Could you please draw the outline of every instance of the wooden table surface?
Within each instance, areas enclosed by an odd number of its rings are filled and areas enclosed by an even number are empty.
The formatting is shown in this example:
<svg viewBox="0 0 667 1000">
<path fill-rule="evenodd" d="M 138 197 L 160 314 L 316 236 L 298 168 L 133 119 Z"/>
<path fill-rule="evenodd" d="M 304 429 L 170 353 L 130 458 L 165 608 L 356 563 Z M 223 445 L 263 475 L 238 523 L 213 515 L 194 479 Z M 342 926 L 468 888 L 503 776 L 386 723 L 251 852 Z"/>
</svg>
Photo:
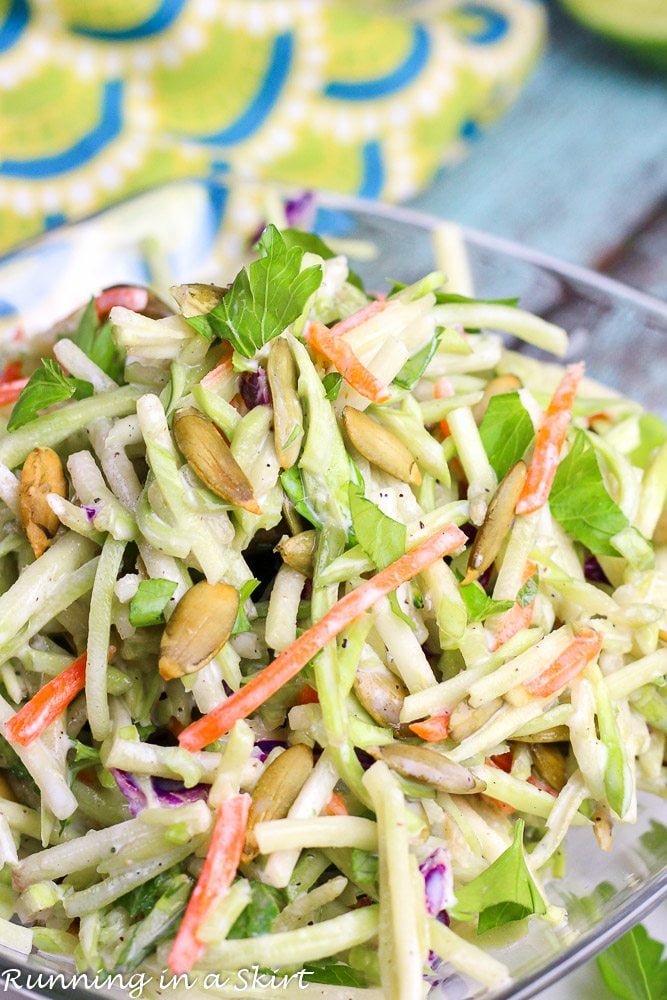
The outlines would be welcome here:
<svg viewBox="0 0 667 1000">
<path fill-rule="evenodd" d="M 481 138 L 467 161 L 447 170 L 430 189 L 413 200 L 413 206 L 508 237 L 576 263 L 598 268 L 642 289 L 667 299 L 667 77 L 641 68 L 615 48 L 582 29 L 550 3 L 551 32 L 548 51 L 510 114 Z"/>
</svg>

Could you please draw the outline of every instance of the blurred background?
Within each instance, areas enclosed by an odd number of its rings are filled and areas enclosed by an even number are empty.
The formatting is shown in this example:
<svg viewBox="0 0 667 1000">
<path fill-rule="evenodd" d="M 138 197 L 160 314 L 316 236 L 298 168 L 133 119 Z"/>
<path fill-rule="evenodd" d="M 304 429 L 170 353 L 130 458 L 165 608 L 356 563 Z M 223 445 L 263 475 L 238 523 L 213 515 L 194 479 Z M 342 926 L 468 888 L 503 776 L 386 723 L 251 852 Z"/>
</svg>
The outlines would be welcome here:
<svg viewBox="0 0 667 1000">
<path fill-rule="evenodd" d="M 0 253 L 45 230 L 92 213 L 135 192 L 185 176 L 221 179 L 231 173 L 403 202 L 502 235 L 568 260 L 599 268 L 656 295 L 667 296 L 667 86 L 667 3 L 663 0 L 478 0 L 435 0 L 351 3 L 347 0 L 134 0 L 131 4 L 102 0 L 0 0 Z M 228 224 L 243 227 L 242 212 Z"/>
</svg>

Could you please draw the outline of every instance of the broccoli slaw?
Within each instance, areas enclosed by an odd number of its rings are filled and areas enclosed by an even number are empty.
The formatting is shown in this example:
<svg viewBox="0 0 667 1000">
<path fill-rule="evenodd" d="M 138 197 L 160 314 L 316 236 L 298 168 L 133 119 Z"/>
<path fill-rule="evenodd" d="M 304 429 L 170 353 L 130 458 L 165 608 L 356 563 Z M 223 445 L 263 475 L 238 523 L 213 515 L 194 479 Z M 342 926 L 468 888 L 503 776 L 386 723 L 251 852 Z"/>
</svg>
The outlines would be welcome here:
<svg viewBox="0 0 667 1000">
<path fill-rule="evenodd" d="M 516 301 L 473 299 L 460 255 L 442 269 L 463 277 L 452 290 L 441 270 L 382 294 L 368 293 L 345 259 L 312 234 L 267 226 L 252 261 L 226 286 L 186 284 L 172 289 L 175 307 L 137 286 L 108 288 L 54 330 L 48 355 L 8 359 L 0 380 L 6 427 L 0 434 L 0 854 L 0 941 L 12 949 L 71 956 L 81 971 L 169 970 L 175 975 L 238 974 L 248 967 L 303 974 L 307 992 L 326 998 L 418 998 L 460 974 L 492 989 L 509 980 L 508 970 L 475 936 L 529 917 L 559 923 L 567 916 L 549 901 L 546 882 L 563 873 L 569 827 L 590 827 L 591 844 L 610 850 L 615 824 L 636 820 L 638 789 L 662 795 L 667 705 L 661 690 L 667 670 L 667 428 L 643 408 L 586 378 L 582 366 L 536 360 L 506 346 L 503 333 L 562 359 L 569 344 L 564 330 L 522 310 Z M 302 995 L 297 982 L 276 995 Z"/>
</svg>

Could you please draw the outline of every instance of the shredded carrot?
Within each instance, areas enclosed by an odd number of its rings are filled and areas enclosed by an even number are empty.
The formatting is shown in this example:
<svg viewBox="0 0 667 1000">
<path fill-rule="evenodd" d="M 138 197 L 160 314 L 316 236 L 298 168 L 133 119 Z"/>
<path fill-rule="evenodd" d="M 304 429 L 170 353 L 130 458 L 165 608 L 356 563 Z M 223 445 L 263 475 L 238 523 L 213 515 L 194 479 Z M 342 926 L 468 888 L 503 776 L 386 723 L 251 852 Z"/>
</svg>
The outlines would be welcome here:
<svg viewBox="0 0 667 1000">
<path fill-rule="evenodd" d="M 391 397 L 391 393 L 387 386 L 363 365 L 345 339 L 337 335 L 323 324 L 311 322 L 307 327 L 306 339 L 311 348 L 334 366 L 334 367 L 355 390 L 365 397 L 376 403 L 387 402 Z"/>
<path fill-rule="evenodd" d="M 221 359 L 216 366 L 203 377 L 200 384 L 205 388 L 210 390 L 221 381 L 234 375 L 232 360 L 232 353 L 231 346 L 225 342 Z"/>
<path fill-rule="evenodd" d="M 305 684 L 301 689 L 297 698 L 296 704 L 301 705 L 314 704 L 319 703 L 319 697 L 317 691 L 312 686 Z"/>
<path fill-rule="evenodd" d="M 340 794 L 334 791 L 324 810 L 325 814 L 331 816 L 349 815 L 349 813 L 344 800 Z"/>
<path fill-rule="evenodd" d="M 438 379 L 434 386 L 434 398 L 439 399 L 451 397 L 455 394 L 454 387 L 451 382 L 446 376 Z M 450 429 L 447 420 L 444 419 L 440 421 L 440 428 L 441 432 L 445 438 L 451 435 Z"/>
<path fill-rule="evenodd" d="M 553 395 L 537 434 L 532 458 L 529 465 L 524 487 L 516 508 L 517 514 L 529 514 L 541 508 L 547 502 L 559 463 L 560 454 L 572 416 L 573 405 L 578 388 L 584 373 L 584 362 L 568 367 Z"/>
<path fill-rule="evenodd" d="M 342 336 L 350 332 L 363 323 L 384 310 L 389 303 L 384 295 L 379 297 L 351 315 L 335 324 L 330 330 L 331 334 L 335 336 Z"/>
<path fill-rule="evenodd" d="M 409 729 L 416 735 L 427 742 L 438 742 L 447 738 L 449 732 L 450 712 L 445 710 L 445 712 L 421 721 L 410 724 Z"/>
<path fill-rule="evenodd" d="M 577 635 L 572 642 L 554 662 L 550 664 L 542 674 L 524 684 L 525 689 L 531 694 L 537 697 L 547 697 L 555 693 L 579 676 L 588 664 L 597 657 L 601 649 L 602 639 L 601 635 L 594 629 L 586 629 Z"/>
<path fill-rule="evenodd" d="M 206 918 L 227 893 L 236 874 L 244 845 L 251 797 L 244 793 L 223 800 L 219 805 L 208 851 L 196 885 L 193 891 L 169 954 L 168 965 L 173 975 L 181 975 L 190 971 L 204 952 L 206 946 L 197 939 L 197 932 Z"/>
<path fill-rule="evenodd" d="M 13 381 L 0 383 L 0 406 L 14 404 L 29 381 L 28 378 L 20 378 Z"/>
<path fill-rule="evenodd" d="M 496 754 L 487 759 L 487 764 L 495 767 L 507 773 L 510 773 L 513 761 L 513 756 L 512 751 L 508 751 L 502 754 Z"/>
<path fill-rule="evenodd" d="M 527 778 L 527 783 L 528 783 L 542 791 L 544 791 L 554 797 L 558 797 L 558 792 L 549 784 L 541 779 L 532 775 Z"/>
<path fill-rule="evenodd" d="M 0 386 L 20 379 L 23 377 L 23 366 L 21 360 L 17 360 L 13 361 L 9 361 L 6 363 L 0 376 Z"/>
<path fill-rule="evenodd" d="M 237 721 L 247 717 L 300 672 L 307 663 L 345 628 L 372 607 L 377 601 L 420 573 L 428 566 L 465 544 L 466 538 L 459 528 L 451 523 L 336 602 L 330 610 L 272 662 L 245 685 L 207 715 L 186 728 L 179 738 L 180 745 L 191 751 L 200 750 L 230 730 Z"/>
<path fill-rule="evenodd" d="M 523 606 L 516 601 L 512 608 L 501 614 L 493 632 L 493 638 L 491 644 L 491 652 L 496 650 L 523 629 L 529 627 L 532 621 L 534 607 L 533 603 Z M 532 561 L 528 560 L 524 569 L 522 580 L 522 586 L 535 574 L 537 567 Z"/>
<path fill-rule="evenodd" d="M 486 793 L 481 793 L 481 798 L 504 814 L 510 815 L 515 813 L 516 809 L 507 803 L 501 801 L 485 794 Z"/>
<path fill-rule="evenodd" d="M 139 286 L 116 286 L 105 290 L 95 297 L 95 307 L 99 319 L 106 319 L 114 306 L 121 306 L 139 313 L 147 307 L 149 295 L 148 290 Z"/>
<path fill-rule="evenodd" d="M 69 666 L 45 685 L 16 713 L 7 722 L 5 729 L 7 739 L 12 743 L 28 746 L 44 732 L 62 713 L 73 700 L 85 687 L 86 659 L 85 651 Z"/>
</svg>

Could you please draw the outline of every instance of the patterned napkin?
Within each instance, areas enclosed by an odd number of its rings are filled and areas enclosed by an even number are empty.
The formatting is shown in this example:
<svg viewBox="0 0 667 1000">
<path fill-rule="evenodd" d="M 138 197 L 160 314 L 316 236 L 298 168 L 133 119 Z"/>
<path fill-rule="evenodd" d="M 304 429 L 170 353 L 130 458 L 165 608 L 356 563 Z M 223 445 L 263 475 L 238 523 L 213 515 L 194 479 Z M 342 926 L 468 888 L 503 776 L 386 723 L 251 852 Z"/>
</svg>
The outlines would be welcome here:
<svg viewBox="0 0 667 1000">
<path fill-rule="evenodd" d="M 545 23 L 543 7 L 535 0 L 424 0 L 418 3 L 367 3 L 345 0 L 0 0 L 0 251 L 64 221 L 88 215 L 135 192 L 181 177 L 218 177 L 227 172 L 391 200 L 402 199 L 428 184 L 442 165 L 458 160 L 480 132 L 512 103 L 541 49 Z"/>
</svg>

